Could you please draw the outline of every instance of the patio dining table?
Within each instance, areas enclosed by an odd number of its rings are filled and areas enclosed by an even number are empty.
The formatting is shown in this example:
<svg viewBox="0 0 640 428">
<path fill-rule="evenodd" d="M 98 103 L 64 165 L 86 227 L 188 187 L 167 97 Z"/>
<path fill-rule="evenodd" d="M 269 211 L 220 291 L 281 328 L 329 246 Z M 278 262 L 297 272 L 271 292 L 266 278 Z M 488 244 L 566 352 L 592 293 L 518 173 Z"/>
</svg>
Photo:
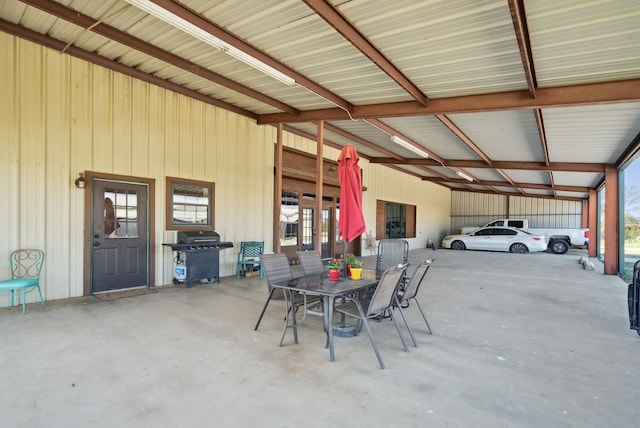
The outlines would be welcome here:
<svg viewBox="0 0 640 428">
<path fill-rule="evenodd" d="M 286 282 L 272 284 L 273 287 L 280 288 L 284 290 L 294 291 L 310 295 L 323 296 L 323 307 L 324 311 L 323 316 L 325 330 L 327 334 L 327 342 L 330 352 L 330 361 L 335 361 L 333 341 L 333 330 L 332 326 L 333 312 L 333 300 L 337 297 L 350 295 L 368 289 L 377 285 L 378 279 L 366 279 L 354 280 L 342 277 L 337 281 L 330 281 L 326 275 L 313 274 L 304 276 L 290 280 Z"/>
</svg>

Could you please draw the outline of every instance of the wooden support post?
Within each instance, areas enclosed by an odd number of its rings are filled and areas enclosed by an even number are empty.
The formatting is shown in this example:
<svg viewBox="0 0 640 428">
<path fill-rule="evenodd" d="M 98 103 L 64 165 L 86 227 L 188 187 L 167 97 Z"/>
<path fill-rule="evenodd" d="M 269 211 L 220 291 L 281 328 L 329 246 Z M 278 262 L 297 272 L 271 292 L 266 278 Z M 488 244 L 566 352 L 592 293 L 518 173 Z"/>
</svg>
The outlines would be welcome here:
<svg viewBox="0 0 640 428">
<path fill-rule="evenodd" d="M 323 152 L 324 134 L 324 121 L 320 120 L 317 124 L 317 139 L 316 162 L 316 195 L 315 214 L 314 235 L 315 249 L 322 255 L 322 214 L 323 200 L 324 164 Z"/>
<path fill-rule="evenodd" d="M 597 227 L 598 223 L 598 212 L 597 191 L 592 188 L 589 192 L 589 213 L 588 226 L 590 234 L 589 237 L 589 246 L 588 253 L 589 257 L 593 258 L 597 257 L 599 242 L 600 234 Z"/>
<path fill-rule="evenodd" d="M 282 171 L 283 149 L 283 124 L 279 123 L 277 127 L 277 140 L 276 144 L 275 167 L 274 206 L 274 216 L 273 225 L 274 253 L 281 253 L 280 233 L 280 218 L 282 202 Z"/>
<path fill-rule="evenodd" d="M 618 184 L 618 172 L 616 168 L 609 166 L 605 168 L 605 184 L 606 194 L 605 199 L 604 244 L 604 274 L 609 275 L 617 275 L 618 271 L 619 247 L 618 223 L 619 211 Z"/>
</svg>

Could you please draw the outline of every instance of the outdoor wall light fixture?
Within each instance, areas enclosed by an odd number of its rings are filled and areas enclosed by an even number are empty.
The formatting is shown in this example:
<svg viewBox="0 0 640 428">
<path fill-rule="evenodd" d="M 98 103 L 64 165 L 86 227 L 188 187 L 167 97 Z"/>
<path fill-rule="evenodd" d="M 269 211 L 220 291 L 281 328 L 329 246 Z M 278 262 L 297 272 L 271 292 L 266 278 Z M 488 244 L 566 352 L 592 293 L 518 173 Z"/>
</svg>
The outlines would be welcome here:
<svg viewBox="0 0 640 428">
<path fill-rule="evenodd" d="M 424 158 L 429 158 L 429 154 L 427 152 L 395 135 L 391 135 L 391 141 L 403 147 Z"/>
<path fill-rule="evenodd" d="M 84 173 L 82 172 L 80 172 L 74 182 L 76 187 L 79 188 L 85 188 L 85 183 L 86 185 Z"/>
<path fill-rule="evenodd" d="M 456 171 L 456 174 L 462 178 L 468 181 L 472 182 L 473 180 L 473 178 L 463 172 L 459 171 Z"/>
<path fill-rule="evenodd" d="M 129 4 L 133 5 L 155 17 L 214 47 L 256 69 L 274 78 L 287 85 L 291 85 L 296 82 L 294 79 L 246 53 L 216 37 L 192 23 L 170 12 L 166 9 L 149 0 L 126 0 Z"/>
</svg>

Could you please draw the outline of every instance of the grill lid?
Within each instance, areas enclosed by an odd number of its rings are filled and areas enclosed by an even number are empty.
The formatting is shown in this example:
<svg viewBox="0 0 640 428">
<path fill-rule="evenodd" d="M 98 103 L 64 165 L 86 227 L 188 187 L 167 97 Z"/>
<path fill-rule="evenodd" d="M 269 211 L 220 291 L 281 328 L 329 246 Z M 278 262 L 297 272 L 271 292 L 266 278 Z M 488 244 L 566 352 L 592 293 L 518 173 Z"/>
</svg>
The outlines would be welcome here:
<svg viewBox="0 0 640 428">
<path fill-rule="evenodd" d="M 177 238 L 179 244 L 210 243 L 220 243 L 220 236 L 217 232 L 213 231 L 179 231 Z"/>
</svg>

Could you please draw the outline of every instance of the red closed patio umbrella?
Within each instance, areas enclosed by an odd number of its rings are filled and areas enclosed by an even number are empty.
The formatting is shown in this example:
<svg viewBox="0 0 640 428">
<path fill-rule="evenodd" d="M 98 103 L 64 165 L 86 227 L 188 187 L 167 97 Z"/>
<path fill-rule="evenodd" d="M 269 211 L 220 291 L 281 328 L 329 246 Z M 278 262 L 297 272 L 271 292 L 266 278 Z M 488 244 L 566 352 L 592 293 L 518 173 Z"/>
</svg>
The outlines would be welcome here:
<svg viewBox="0 0 640 428">
<path fill-rule="evenodd" d="M 341 239 L 345 241 L 349 242 L 361 235 L 365 232 L 366 228 L 362 207 L 362 187 L 361 170 L 358 164 L 359 157 L 355 148 L 350 145 L 346 145 L 342 149 L 338 159 L 338 171 L 340 186 L 340 213 L 338 225 Z"/>
</svg>

